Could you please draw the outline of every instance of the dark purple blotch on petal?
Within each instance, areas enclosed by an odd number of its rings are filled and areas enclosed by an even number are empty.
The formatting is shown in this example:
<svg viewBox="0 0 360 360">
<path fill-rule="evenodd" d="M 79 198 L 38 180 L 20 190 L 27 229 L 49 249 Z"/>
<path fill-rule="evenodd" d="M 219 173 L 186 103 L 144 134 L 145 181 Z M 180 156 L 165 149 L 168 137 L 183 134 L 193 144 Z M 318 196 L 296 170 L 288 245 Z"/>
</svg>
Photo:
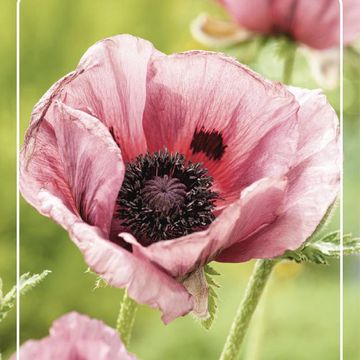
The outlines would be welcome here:
<svg viewBox="0 0 360 360">
<path fill-rule="evenodd" d="M 210 160 L 220 160 L 223 156 L 225 152 L 227 145 L 224 144 L 222 133 L 214 129 L 210 131 L 202 127 L 199 132 L 196 128 L 193 137 L 190 147 L 192 150 L 192 154 L 195 154 L 201 152 L 205 154 Z"/>
</svg>

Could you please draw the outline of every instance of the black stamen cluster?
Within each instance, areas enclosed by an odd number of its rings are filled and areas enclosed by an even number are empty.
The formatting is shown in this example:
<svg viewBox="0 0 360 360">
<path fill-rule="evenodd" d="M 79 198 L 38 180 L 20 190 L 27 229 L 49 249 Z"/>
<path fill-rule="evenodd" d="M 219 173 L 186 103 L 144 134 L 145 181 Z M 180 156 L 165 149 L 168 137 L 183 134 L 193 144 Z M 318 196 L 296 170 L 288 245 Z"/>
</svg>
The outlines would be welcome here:
<svg viewBox="0 0 360 360">
<path fill-rule="evenodd" d="M 123 226 L 130 232 L 145 246 L 158 241 L 180 237 L 205 228 L 214 220 L 213 212 L 218 194 L 211 190 L 213 179 L 209 176 L 206 168 L 202 167 L 202 163 L 194 163 L 186 161 L 184 155 L 177 153 L 170 153 L 165 150 L 138 156 L 135 160 L 127 164 L 124 180 L 118 196 L 117 204 L 118 208 L 117 215 Z"/>
</svg>

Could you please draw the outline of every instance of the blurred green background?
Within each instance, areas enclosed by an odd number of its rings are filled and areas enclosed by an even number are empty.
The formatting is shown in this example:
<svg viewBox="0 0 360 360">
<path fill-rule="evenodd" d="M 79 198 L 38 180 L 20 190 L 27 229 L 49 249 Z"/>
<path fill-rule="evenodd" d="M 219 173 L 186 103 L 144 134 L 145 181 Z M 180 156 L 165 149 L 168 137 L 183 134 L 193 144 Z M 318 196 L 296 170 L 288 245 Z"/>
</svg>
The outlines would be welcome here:
<svg viewBox="0 0 360 360">
<path fill-rule="evenodd" d="M 15 54 L 16 50 L 15 37 L 15 6 L 14 2 L 7 1 L 1 4 L 0 19 L 1 26 L 0 35 L 0 142 L 1 146 L 0 165 L 0 199 L 0 276 L 4 283 L 4 292 L 9 291 L 16 281 L 15 264 L 16 257 L 15 218 L 16 208 L 15 204 L 16 190 L 16 175 L 15 171 L 16 167 L 16 128 L 15 113 L 16 109 L 15 96 L 15 90 L 16 86 L 15 79 Z M 4 321 L 0 323 L 0 352 L 15 348 L 15 311 L 12 311 Z"/>
<path fill-rule="evenodd" d="M 75 68 L 78 61 L 87 48 L 100 39 L 120 33 L 130 33 L 150 40 L 159 50 L 168 53 L 203 47 L 192 39 L 188 24 L 202 11 L 226 17 L 225 13 L 213 1 L 207 0 L 76 0 L 24 0 L 21 6 L 21 139 L 27 127 L 32 108 L 47 89 L 58 79 Z M 280 265 L 275 272 L 258 316 L 253 325 L 262 336 L 249 337 L 246 348 L 248 359 L 274 360 L 339 359 L 339 261 L 328 266 L 319 266 L 288 264 Z M 21 272 L 40 272 L 47 268 L 53 272 L 40 286 L 23 297 L 21 303 L 21 341 L 45 336 L 52 321 L 66 312 L 75 310 L 103 320 L 114 327 L 122 293 L 120 289 L 105 288 L 94 291 L 95 276 L 84 273 L 87 268 L 79 252 L 61 228 L 42 216 L 22 201 L 21 206 Z M 161 324 L 159 312 L 144 306 L 140 307 L 130 348 L 139 358 L 148 360 L 175 359 L 217 359 L 252 267 L 253 263 L 232 265 L 215 264 L 215 268 L 222 274 L 219 280 L 221 286 L 218 318 L 212 329 L 206 332 L 191 316 L 179 319 L 167 326 Z M 0 246 L 0 273 L 7 291 L 15 281 L 15 102 L 14 98 L 15 90 L 15 7 L 13 2 L 6 1 L 0 19 L 11 30 L 0 44 L 2 64 L 0 68 L 1 98 L 1 140 L 2 144 L 0 222 L 1 239 Z M 359 198 L 360 132 L 358 95 L 360 91 L 358 62 L 353 57 L 346 59 L 345 100 L 345 149 L 346 153 L 345 172 L 345 230 L 359 235 Z M 358 359 L 360 352 L 358 336 L 360 288 L 359 284 L 360 266 L 356 259 L 346 258 L 345 263 L 345 359 Z M 281 78 L 282 62 L 275 54 L 276 45 L 270 42 L 251 66 L 267 76 L 277 80 Z M 15 349 L 15 317 L 14 312 L 0 326 L 0 348 L 6 359 Z M 304 59 L 297 57 L 293 84 L 306 87 L 316 87 Z M 337 89 L 327 93 L 333 106 L 339 110 L 339 93 Z M 251 49 L 243 47 L 235 54 L 246 59 Z M 334 215 L 331 228 L 338 228 L 338 215 Z"/>
</svg>

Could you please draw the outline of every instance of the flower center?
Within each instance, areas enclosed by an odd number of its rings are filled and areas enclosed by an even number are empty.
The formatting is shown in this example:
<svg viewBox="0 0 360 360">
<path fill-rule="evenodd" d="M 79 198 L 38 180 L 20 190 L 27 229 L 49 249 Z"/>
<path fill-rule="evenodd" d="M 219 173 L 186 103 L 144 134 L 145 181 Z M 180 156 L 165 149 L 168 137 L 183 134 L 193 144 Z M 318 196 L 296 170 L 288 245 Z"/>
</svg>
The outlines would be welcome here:
<svg viewBox="0 0 360 360">
<path fill-rule="evenodd" d="M 172 178 L 165 174 L 163 177 L 156 176 L 152 179 L 145 182 L 145 186 L 141 192 L 144 198 L 144 200 L 150 208 L 163 214 L 166 215 L 170 212 L 173 207 L 180 207 L 183 203 L 185 199 L 186 193 L 186 186 L 177 178 Z"/>
<path fill-rule="evenodd" d="M 203 167 L 201 163 L 193 163 L 185 159 L 184 155 L 178 153 L 172 154 L 166 150 L 138 156 L 134 161 L 127 164 L 124 180 L 118 196 L 117 202 L 118 206 L 117 216 L 121 221 L 121 225 L 128 231 L 132 233 L 143 246 L 147 246 L 155 242 L 180 237 L 203 229 L 211 223 L 214 219 L 213 211 L 218 194 L 211 190 L 213 180 L 208 174 L 207 169 Z"/>
</svg>

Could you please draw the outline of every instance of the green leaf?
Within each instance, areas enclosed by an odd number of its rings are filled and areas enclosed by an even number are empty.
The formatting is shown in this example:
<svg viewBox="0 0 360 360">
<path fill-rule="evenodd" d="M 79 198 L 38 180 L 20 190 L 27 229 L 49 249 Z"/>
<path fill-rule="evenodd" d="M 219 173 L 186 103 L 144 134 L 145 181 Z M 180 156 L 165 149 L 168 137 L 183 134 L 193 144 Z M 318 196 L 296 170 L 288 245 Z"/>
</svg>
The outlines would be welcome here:
<svg viewBox="0 0 360 360">
<path fill-rule="evenodd" d="M 216 270 L 209 265 L 205 265 L 204 268 L 205 277 L 207 281 L 209 287 L 208 292 L 208 308 L 209 316 L 206 320 L 202 320 L 201 323 L 208 331 L 210 329 L 216 317 L 218 309 L 218 296 L 216 290 L 220 285 L 214 281 L 213 276 L 217 276 L 220 275 Z"/>
<path fill-rule="evenodd" d="M 44 270 L 42 273 L 38 274 L 31 275 L 30 273 L 26 273 L 22 275 L 21 275 L 19 283 L 20 283 L 20 294 L 23 295 L 33 288 L 40 284 L 51 272 L 50 270 Z M 16 292 L 16 287 L 15 290 Z"/>
<path fill-rule="evenodd" d="M 343 238 L 343 251 L 344 255 L 359 255 L 360 253 L 360 238 L 355 238 L 350 235 L 352 234 L 345 234 Z"/>
<path fill-rule="evenodd" d="M 22 274 L 19 280 L 19 289 L 20 295 L 24 295 L 31 289 L 38 285 L 51 271 L 45 270 L 40 274 L 36 274 L 32 275 L 29 273 Z M 14 306 L 16 299 L 16 286 L 13 286 L 11 290 L 3 297 L 2 290 L 2 281 L 0 281 L 0 322 L 6 317 L 8 313 Z"/>
<path fill-rule="evenodd" d="M 313 239 L 306 243 L 300 248 L 294 251 L 286 251 L 284 255 L 280 258 L 285 259 L 293 260 L 297 262 L 309 262 L 319 264 L 328 264 L 330 259 L 339 258 L 341 252 L 340 235 L 340 231 L 334 231 L 322 237 L 323 238 Z M 351 234 L 345 234 L 343 237 L 343 255 L 349 255 L 360 254 L 360 238 L 353 238 Z"/>
<path fill-rule="evenodd" d="M 217 272 L 214 268 L 207 264 L 207 265 L 204 266 L 204 270 L 206 274 L 217 276 L 221 274 Z"/>
</svg>

